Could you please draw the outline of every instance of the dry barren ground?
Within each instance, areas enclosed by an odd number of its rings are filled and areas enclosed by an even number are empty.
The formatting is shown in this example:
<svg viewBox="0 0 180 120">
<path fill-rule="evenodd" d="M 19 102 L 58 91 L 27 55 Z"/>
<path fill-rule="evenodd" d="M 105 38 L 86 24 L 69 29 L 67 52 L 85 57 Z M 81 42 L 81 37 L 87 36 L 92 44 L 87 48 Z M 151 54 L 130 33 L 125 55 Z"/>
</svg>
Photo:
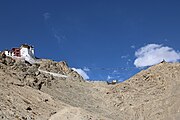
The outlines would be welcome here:
<svg viewBox="0 0 180 120">
<path fill-rule="evenodd" d="M 180 63 L 161 63 L 142 71 L 131 78 L 125 82 L 114 85 L 108 85 L 104 82 L 91 82 L 79 80 L 75 80 L 70 78 L 62 78 L 54 77 L 50 75 L 43 73 L 34 74 L 34 76 L 29 75 L 29 73 L 23 77 L 21 75 L 27 72 L 21 72 L 18 68 L 18 71 L 11 68 L 14 67 L 6 66 L 1 64 L 0 71 L 0 119 L 5 120 L 180 120 Z M 32 77 L 34 81 L 33 81 L 31 85 Z M 37 85 L 41 87 L 36 87 Z"/>
</svg>

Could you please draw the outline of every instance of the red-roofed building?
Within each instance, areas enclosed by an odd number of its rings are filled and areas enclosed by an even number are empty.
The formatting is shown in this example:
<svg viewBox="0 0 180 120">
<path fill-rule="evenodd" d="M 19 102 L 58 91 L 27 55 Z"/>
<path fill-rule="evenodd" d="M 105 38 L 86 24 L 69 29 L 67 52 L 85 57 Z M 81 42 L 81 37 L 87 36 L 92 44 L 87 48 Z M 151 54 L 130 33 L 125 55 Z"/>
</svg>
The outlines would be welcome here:
<svg viewBox="0 0 180 120">
<path fill-rule="evenodd" d="M 13 48 L 10 50 L 5 50 L 4 52 L 6 56 L 13 57 L 25 58 L 30 57 L 34 58 L 34 47 L 32 46 L 26 45 L 28 44 L 23 44 L 23 46 L 22 44 L 20 48 Z"/>
<path fill-rule="evenodd" d="M 21 57 L 20 48 L 12 48 L 12 51 L 11 49 L 13 56 L 20 57 Z"/>
</svg>

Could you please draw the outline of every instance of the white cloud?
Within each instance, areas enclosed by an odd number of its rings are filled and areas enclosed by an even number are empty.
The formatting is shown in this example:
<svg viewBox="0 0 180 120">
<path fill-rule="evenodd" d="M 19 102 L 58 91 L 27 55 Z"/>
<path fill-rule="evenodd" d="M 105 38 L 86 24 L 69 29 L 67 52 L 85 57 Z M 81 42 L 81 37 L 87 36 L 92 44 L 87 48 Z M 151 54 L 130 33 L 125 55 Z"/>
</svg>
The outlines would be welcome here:
<svg viewBox="0 0 180 120">
<path fill-rule="evenodd" d="M 109 80 L 113 78 L 113 76 L 112 78 L 109 74 L 107 77 L 107 80 Z"/>
<path fill-rule="evenodd" d="M 135 49 L 136 46 L 135 45 L 131 45 L 131 48 L 134 49 Z"/>
<path fill-rule="evenodd" d="M 163 40 L 166 42 L 170 41 L 166 38 Z"/>
<path fill-rule="evenodd" d="M 86 72 L 81 69 L 72 68 L 72 69 L 82 76 L 84 79 L 89 79 L 89 77 L 86 73 Z"/>
<path fill-rule="evenodd" d="M 119 71 L 115 70 L 114 69 L 113 74 L 118 73 L 118 72 Z"/>
<path fill-rule="evenodd" d="M 147 45 L 143 47 L 142 47 L 135 52 L 135 56 L 137 57 L 135 61 L 134 60 L 134 65 L 137 67 L 144 67 L 153 65 L 161 62 L 163 59 L 168 62 L 178 62 L 176 61 L 180 60 L 180 54 L 179 52 L 174 50 L 174 49 L 167 46 L 165 46 L 157 44 L 149 44 Z"/>
<path fill-rule="evenodd" d="M 53 27 L 52 28 L 53 37 L 57 40 L 58 44 L 62 44 L 62 41 L 65 40 L 66 40 L 66 36 L 61 33 L 60 30 L 58 30 Z"/>
<path fill-rule="evenodd" d="M 130 59 L 128 59 L 126 63 L 128 66 L 130 64 L 132 60 Z"/>
<path fill-rule="evenodd" d="M 123 59 L 125 59 L 129 57 L 129 55 L 124 55 L 120 57 Z"/>
<path fill-rule="evenodd" d="M 44 20 L 48 20 L 50 18 L 50 14 L 51 13 L 47 12 L 43 14 Z"/>
<path fill-rule="evenodd" d="M 59 43 L 63 42 L 61 41 L 65 39 L 65 36 L 55 33 L 53 33 L 55 38 L 58 40 L 58 44 Z"/>
<path fill-rule="evenodd" d="M 89 68 L 85 67 L 82 69 L 87 72 L 91 71 L 90 70 Z"/>
</svg>

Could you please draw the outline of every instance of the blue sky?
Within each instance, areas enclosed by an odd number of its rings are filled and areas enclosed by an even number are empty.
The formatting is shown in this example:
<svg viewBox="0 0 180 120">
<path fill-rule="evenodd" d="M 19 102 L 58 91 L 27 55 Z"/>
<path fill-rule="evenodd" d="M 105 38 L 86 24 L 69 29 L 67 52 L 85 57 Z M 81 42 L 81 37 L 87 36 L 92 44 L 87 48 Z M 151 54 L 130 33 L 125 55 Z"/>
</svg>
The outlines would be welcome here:
<svg viewBox="0 0 180 120">
<path fill-rule="evenodd" d="M 150 54 L 145 54 L 138 56 L 134 54 L 143 47 L 150 47 L 147 45 L 155 44 L 151 50 L 145 52 L 158 52 L 158 56 L 167 57 L 168 54 L 164 55 L 167 51 L 174 59 L 168 61 L 179 61 L 179 56 L 180 20 L 180 1 L 154 0 L 149 1 L 145 0 L 77 0 L 38 0 L 34 1 L 30 0 L 0 0 L 0 38 L 1 42 L 0 46 L 1 50 L 4 49 L 18 46 L 23 43 L 27 43 L 35 46 L 35 53 L 37 57 L 52 59 L 58 61 L 64 60 L 68 62 L 69 66 L 82 69 L 87 68 L 86 71 L 90 79 L 97 80 L 117 79 L 121 80 L 125 80 L 139 71 L 138 66 L 143 67 L 139 64 L 133 64 L 138 57 L 144 57 L 143 60 L 147 60 L 147 57 L 155 57 Z M 166 47 L 171 48 L 163 51 Z M 151 63 L 145 64 L 143 65 L 152 65 Z M 176 54 L 170 54 L 174 51 Z M 141 63 L 140 59 L 138 59 L 139 63 Z M 152 62 L 156 63 L 157 61 Z"/>
</svg>

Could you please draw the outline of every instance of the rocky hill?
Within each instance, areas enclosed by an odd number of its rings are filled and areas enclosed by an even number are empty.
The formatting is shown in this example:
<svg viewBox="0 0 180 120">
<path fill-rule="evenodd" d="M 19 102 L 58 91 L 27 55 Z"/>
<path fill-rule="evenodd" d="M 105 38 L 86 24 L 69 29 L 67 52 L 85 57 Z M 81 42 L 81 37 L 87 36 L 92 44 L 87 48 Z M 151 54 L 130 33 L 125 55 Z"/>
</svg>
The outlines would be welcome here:
<svg viewBox="0 0 180 120">
<path fill-rule="evenodd" d="M 161 63 L 140 72 L 125 82 L 114 85 L 108 85 L 104 82 L 90 82 L 86 81 L 76 72 L 69 68 L 66 62 L 57 62 L 49 60 L 39 60 L 39 62 L 31 65 L 25 61 L 14 60 L 10 58 L 5 58 L 1 57 L 0 60 L 0 119 L 5 120 L 179 120 L 180 118 L 180 63 Z"/>
<path fill-rule="evenodd" d="M 178 63 L 168 63 L 164 62 L 157 65 L 153 66 L 146 70 L 142 71 L 123 83 L 117 85 L 111 89 L 111 99 L 116 108 L 116 109 L 120 109 L 122 116 L 118 115 L 124 119 L 131 120 L 179 120 L 180 118 L 180 64 Z"/>
</svg>

